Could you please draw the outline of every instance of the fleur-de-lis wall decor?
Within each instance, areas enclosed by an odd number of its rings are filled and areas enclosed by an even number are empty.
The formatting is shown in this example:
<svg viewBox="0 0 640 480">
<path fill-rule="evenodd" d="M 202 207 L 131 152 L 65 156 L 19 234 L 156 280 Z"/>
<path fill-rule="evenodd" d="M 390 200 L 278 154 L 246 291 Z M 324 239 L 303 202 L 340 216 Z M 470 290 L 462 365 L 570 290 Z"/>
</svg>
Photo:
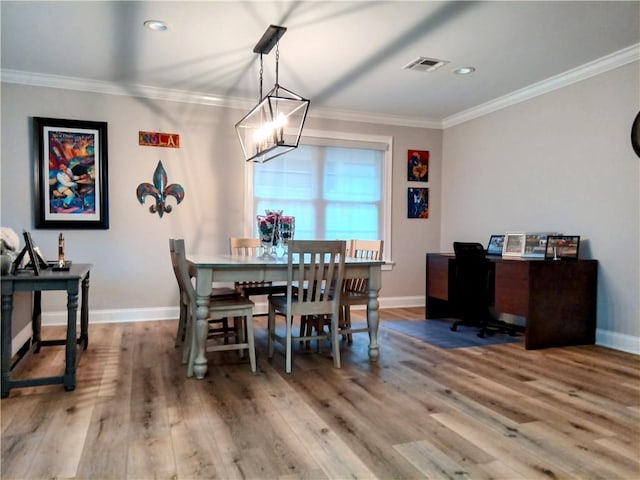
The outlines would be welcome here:
<svg viewBox="0 0 640 480">
<path fill-rule="evenodd" d="M 146 197 L 150 195 L 155 198 L 155 203 L 148 208 L 151 213 L 157 213 L 161 219 L 164 213 L 170 213 L 173 207 L 166 202 L 167 197 L 172 196 L 176 199 L 176 205 L 181 203 L 185 194 L 183 187 L 178 184 L 173 184 L 167 185 L 168 180 L 166 172 L 160 160 L 153 175 L 153 184 L 144 182 L 138 185 L 136 192 L 137 197 L 140 204 L 144 204 Z"/>
</svg>

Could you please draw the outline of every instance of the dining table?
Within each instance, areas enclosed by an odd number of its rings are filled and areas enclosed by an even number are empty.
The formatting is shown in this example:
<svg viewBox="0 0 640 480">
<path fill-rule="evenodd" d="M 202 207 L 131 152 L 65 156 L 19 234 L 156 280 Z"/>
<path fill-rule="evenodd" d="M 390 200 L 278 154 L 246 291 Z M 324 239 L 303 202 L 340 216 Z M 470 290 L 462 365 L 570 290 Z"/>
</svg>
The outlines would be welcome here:
<svg viewBox="0 0 640 480">
<path fill-rule="evenodd" d="M 208 325 L 208 317 L 210 296 L 214 283 L 225 282 L 260 281 L 287 282 L 288 256 L 241 256 L 226 254 L 209 254 L 187 253 L 187 259 L 190 268 L 195 274 L 197 298 L 196 323 L 194 330 L 196 352 L 193 372 L 198 380 L 204 378 L 208 368 L 205 354 Z M 377 338 L 379 322 L 379 306 L 378 297 L 381 286 L 381 272 L 384 261 L 359 258 L 345 257 L 344 278 L 366 278 L 368 286 L 368 299 L 366 308 L 369 339 L 368 353 L 370 361 L 377 361 L 379 356 L 379 346 Z"/>
</svg>

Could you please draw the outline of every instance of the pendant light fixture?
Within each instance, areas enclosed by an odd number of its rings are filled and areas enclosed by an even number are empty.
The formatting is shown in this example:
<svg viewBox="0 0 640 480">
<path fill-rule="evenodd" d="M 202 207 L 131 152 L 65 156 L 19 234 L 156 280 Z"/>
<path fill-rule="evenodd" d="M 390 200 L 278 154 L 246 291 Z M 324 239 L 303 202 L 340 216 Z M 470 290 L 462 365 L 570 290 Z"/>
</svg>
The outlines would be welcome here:
<svg viewBox="0 0 640 480">
<path fill-rule="evenodd" d="M 260 95 L 258 104 L 234 126 L 241 144 L 245 160 L 262 163 L 297 148 L 307 113 L 310 101 L 290 91 L 279 85 L 279 41 L 286 31 L 286 27 L 270 25 L 254 48 L 252 52 L 260 54 L 260 66 L 259 85 Z M 275 85 L 266 95 L 262 97 L 263 65 L 263 55 L 267 55 L 276 45 Z"/>
</svg>

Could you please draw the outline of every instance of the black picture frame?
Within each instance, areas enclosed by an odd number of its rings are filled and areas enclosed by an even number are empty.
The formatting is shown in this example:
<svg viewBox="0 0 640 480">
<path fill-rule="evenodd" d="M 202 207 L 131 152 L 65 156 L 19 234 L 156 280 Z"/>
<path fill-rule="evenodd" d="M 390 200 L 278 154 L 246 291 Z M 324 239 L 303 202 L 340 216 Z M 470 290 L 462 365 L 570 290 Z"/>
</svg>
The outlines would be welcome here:
<svg viewBox="0 0 640 480">
<path fill-rule="evenodd" d="M 35 170 L 34 174 L 36 199 L 35 226 L 41 229 L 109 229 L 107 123 L 103 122 L 33 117 L 34 133 Z"/>
<path fill-rule="evenodd" d="M 580 236 L 576 235 L 551 235 L 547 237 L 547 241 L 545 259 L 577 259 L 579 254 Z"/>
</svg>

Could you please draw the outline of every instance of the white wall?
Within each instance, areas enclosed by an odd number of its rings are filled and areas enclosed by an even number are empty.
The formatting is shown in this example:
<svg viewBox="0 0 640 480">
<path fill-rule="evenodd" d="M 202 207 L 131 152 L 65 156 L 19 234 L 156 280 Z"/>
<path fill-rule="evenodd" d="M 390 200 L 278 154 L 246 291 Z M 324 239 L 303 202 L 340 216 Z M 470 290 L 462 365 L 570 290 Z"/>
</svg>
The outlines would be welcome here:
<svg viewBox="0 0 640 480">
<path fill-rule="evenodd" d="M 446 251 L 455 239 L 486 242 L 490 234 L 512 230 L 531 231 L 554 231 L 581 235 L 581 257 L 598 259 L 599 265 L 598 276 L 597 343 L 640 353 L 640 173 L 640 160 L 633 152 L 630 141 L 630 127 L 640 108 L 640 84 L 639 63 L 634 63 L 448 129 L 444 132 L 443 149 L 444 164 L 442 179 L 442 246 Z"/>
<path fill-rule="evenodd" d="M 392 136 L 394 140 L 392 242 L 393 271 L 383 272 L 381 306 L 423 305 L 425 252 L 450 251 L 453 240 L 478 240 L 485 243 L 491 234 L 512 230 L 555 230 L 583 236 L 582 256 L 599 259 L 598 316 L 597 343 L 640 353 L 640 255 L 639 160 L 630 147 L 630 126 L 640 106 L 639 66 L 635 63 L 442 131 L 438 130 L 309 118 L 307 128 Z M 68 256 L 72 261 L 93 263 L 90 303 L 92 321 L 176 318 L 177 293 L 167 254 L 168 237 L 185 237 L 190 251 L 226 252 L 228 236 L 242 234 L 244 168 L 233 126 L 243 112 L 205 106 L 4 83 L 1 92 L 1 225 L 29 231 L 47 256 L 55 255 L 58 231 L 33 229 L 33 161 L 31 116 L 107 121 L 109 126 L 109 180 L 111 229 L 65 231 Z M 406 153 L 408 149 L 430 150 L 430 219 L 406 219 Z M 150 182 L 158 159 L 163 161 L 170 183 L 181 183 L 187 192 L 184 202 L 161 219 L 139 204 L 134 193 L 139 182 Z M 155 130 L 181 134 L 180 150 L 137 146 L 138 130 Z M 44 296 L 44 318 L 64 322 L 65 296 L 51 293 Z"/>
<path fill-rule="evenodd" d="M 58 230 L 34 230 L 33 158 L 31 117 L 36 116 L 108 122 L 110 230 L 65 230 L 67 256 L 71 261 L 92 263 L 90 299 L 91 320 L 142 320 L 177 317 L 177 289 L 169 261 L 168 237 L 184 237 L 189 251 L 225 253 L 228 249 L 228 236 L 243 235 L 243 206 L 244 164 L 233 125 L 245 112 L 198 105 L 3 83 L 1 93 L 2 107 L 1 172 L 1 224 L 18 230 L 31 230 L 34 240 L 49 258 L 56 256 Z M 439 209 L 442 130 L 325 120 L 309 118 L 307 128 L 392 136 L 394 141 L 392 246 L 393 270 L 383 272 L 381 305 L 424 305 L 424 252 L 439 250 Z M 432 188 L 431 219 L 407 219 L 406 180 L 407 149 L 429 150 L 431 171 L 428 186 Z M 183 185 L 186 194 L 183 202 L 162 218 L 148 211 L 150 197 L 144 207 L 136 199 L 136 187 L 142 182 L 150 182 L 158 160 L 162 160 L 170 182 Z M 181 148 L 177 149 L 138 146 L 138 130 L 180 133 Z M 43 296 L 43 321 L 65 321 L 66 298 L 53 292 Z"/>
</svg>

